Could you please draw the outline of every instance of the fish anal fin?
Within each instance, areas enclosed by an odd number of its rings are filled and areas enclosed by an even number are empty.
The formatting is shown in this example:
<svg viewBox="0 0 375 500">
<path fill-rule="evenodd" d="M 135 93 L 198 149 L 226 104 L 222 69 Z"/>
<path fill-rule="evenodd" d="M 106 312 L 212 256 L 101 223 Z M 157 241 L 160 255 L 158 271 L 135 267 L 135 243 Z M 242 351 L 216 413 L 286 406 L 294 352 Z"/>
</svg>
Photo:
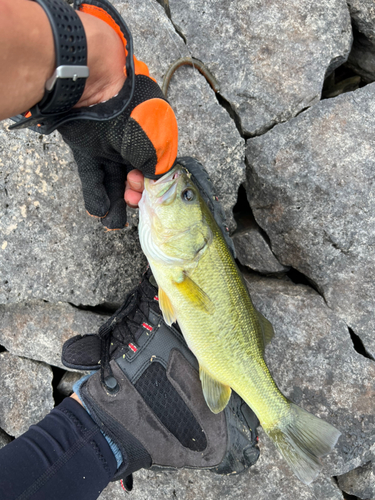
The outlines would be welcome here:
<svg viewBox="0 0 375 500">
<path fill-rule="evenodd" d="M 271 341 L 274 335 L 274 330 L 272 325 L 269 320 L 264 317 L 259 311 L 257 311 L 257 315 L 260 323 L 263 335 L 263 337 L 264 347 L 268 345 Z"/>
<path fill-rule="evenodd" d="M 176 315 L 173 307 L 168 296 L 167 295 L 160 287 L 158 293 L 159 302 L 159 306 L 163 314 L 164 321 L 170 326 L 176 321 Z"/>
<path fill-rule="evenodd" d="M 231 394 L 231 390 L 230 386 L 225 385 L 216 380 L 209 375 L 205 369 L 200 366 L 199 369 L 199 374 L 202 385 L 203 394 L 206 402 L 211 411 L 216 414 L 222 411 L 226 406 L 229 401 Z"/>
<path fill-rule="evenodd" d="M 182 278 L 179 282 L 175 281 L 174 284 L 177 288 L 184 296 L 186 300 L 187 300 L 199 309 L 209 314 L 214 314 L 215 307 L 213 303 L 206 293 L 190 278 L 187 274 L 183 273 Z"/>
</svg>

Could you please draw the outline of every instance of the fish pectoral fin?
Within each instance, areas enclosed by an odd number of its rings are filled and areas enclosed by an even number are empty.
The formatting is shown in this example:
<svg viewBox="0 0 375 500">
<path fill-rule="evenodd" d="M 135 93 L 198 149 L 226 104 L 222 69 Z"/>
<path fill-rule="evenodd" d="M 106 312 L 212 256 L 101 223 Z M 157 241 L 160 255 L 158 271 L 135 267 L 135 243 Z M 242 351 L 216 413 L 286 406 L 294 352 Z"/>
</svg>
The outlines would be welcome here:
<svg viewBox="0 0 375 500">
<path fill-rule="evenodd" d="M 270 343 L 274 335 L 274 330 L 272 324 L 258 311 L 257 310 L 257 315 L 260 323 L 263 335 L 263 339 L 264 347 Z"/>
<path fill-rule="evenodd" d="M 158 293 L 159 302 L 159 306 L 163 314 L 164 321 L 165 321 L 167 325 L 171 326 L 176 320 L 176 315 L 173 307 L 168 296 L 167 295 L 160 287 Z"/>
<path fill-rule="evenodd" d="M 174 284 L 189 302 L 191 302 L 194 306 L 210 315 L 214 313 L 215 307 L 213 303 L 206 293 L 190 278 L 183 272 L 183 279 L 179 282 L 175 281 Z"/>
<path fill-rule="evenodd" d="M 202 386 L 203 394 L 206 402 L 211 411 L 216 414 L 222 411 L 226 406 L 231 396 L 231 390 L 230 386 L 225 385 L 216 380 L 209 375 L 201 365 L 199 368 L 199 374 Z"/>
</svg>

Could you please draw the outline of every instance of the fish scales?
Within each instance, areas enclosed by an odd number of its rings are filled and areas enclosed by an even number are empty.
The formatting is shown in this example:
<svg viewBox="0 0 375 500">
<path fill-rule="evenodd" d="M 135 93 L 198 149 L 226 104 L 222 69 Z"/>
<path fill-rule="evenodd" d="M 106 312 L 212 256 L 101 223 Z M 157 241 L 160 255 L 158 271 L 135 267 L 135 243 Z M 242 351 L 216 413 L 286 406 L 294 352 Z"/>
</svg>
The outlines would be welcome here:
<svg viewBox="0 0 375 500">
<path fill-rule="evenodd" d="M 263 357 L 265 342 L 273 333 L 272 325 L 254 307 L 242 277 L 219 229 L 210 211 L 186 172 L 178 166 L 157 181 L 146 180 L 140 207 L 139 235 L 142 248 L 148 259 L 159 288 L 159 302 L 165 321 L 169 324 L 177 320 L 187 343 L 199 362 L 203 394 L 210 409 L 216 413 L 223 410 L 230 397 L 231 389 L 237 392 L 256 414 L 263 428 L 273 441 L 299 479 L 308 484 L 317 476 L 321 467 L 319 457 L 330 452 L 341 434 L 334 427 L 293 404 L 282 395 L 269 372 Z"/>
<path fill-rule="evenodd" d="M 268 386 L 276 387 L 263 359 L 263 339 L 259 334 L 259 321 L 244 283 L 222 237 L 215 236 L 212 243 L 189 275 L 198 286 L 205 291 L 216 306 L 212 316 L 195 308 L 173 284 L 173 280 L 166 276 L 163 270 L 157 273 L 156 280 L 167 294 L 174 297 L 173 302 L 180 327 L 190 348 L 196 355 L 199 362 L 208 372 L 216 375 L 220 382 L 231 387 L 249 404 L 260 419 L 261 424 L 268 423 L 272 426 L 272 421 L 279 418 L 280 408 L 287 403 L 281 394 L 269 396 Z M 268 409 L 275 406 L 275 415 L 268 413 L 265 420 L 264 406 Z M 217 356 L 212 356 L 213 348 L 217 352 Z M 237 385 L 232 382 L 239 378 Z M 247 384 L 241 383 L 245 379 Z M 278 398 L 284 399 L 281 403 Z"/>
</svg>

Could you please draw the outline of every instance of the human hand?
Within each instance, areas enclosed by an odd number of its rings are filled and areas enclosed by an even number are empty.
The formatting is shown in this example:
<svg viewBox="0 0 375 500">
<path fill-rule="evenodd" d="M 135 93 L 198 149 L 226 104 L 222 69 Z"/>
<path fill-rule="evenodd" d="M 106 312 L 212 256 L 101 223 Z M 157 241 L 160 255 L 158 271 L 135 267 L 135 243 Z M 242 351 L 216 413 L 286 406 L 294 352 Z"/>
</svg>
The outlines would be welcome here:
<svg viewBox="0 0 375 500">
<path fill-rule="evenodd" d="M 111 28 L 117 39 L 110 42 L 116 45 L 118 61 L 109 73 L 115 75 L 108 88 L 112 93 L 116 87 L 119 95 L 114 97 L 108 92 L 101 97 L 94 91 L 91 97 L 104 99 L 112 97 L 108 102 L 100 103 L 89 109 L 97 120 L 85 120 L 83 125 L 78 119 L 61 125 L 58 129 L 71 148 L 75 157 L 81 179 L 86 209 L 91 215 L 101 218 L 103 225 L 109 229 L 119 229 L 126 226 L 126 203 L 131 207 L 137 207 L 143 190 L 144 176 L 156 178 L 169 170 L 176 160 L 178 135 L 176 118 L 159 87 L 149 75 L 146 65 L 134 59 L 135 73 L 134 89 L 130 89 L 120 72 L 124 59 L 119 54 L 118 42 L 124 43 L 123 49 L 128 59 L 127 70 L 129 74 L 129 58 L 133 57 L 128 52 L 130 42 L 126 39 L 127 29 L 119 15 L 112 6 L 103 3 L 102 9 L 107 12 L 120 30 L 121 37 Z M 80 16 L 96 18 L 96 10 L 87 5 L 80 7 Z M 81 107 L 91 103 L 87 89 L 78 104 L 78 112 Z M 100 54 L 100 39 L 96 61 L 107 60 L 106 54 L 114 52 L 107 48 Z M 117 107 L 121 108 L 130 91 L 134 92 L 133 97 L 128 105 L 119 113 Z M 118 88 L 113 83 L 118 84 L 124 83 L 123 87 Z M 89 78 L 87 85 L 95 88 Z M 111 119 L 114 109 L 117 114 Z M 108 116 L 107 120 L 102 119 Z"/>
<path fill-rule="evenodd" d="M 141 198 L 144 187 L 144 177 L 142 173 L 138 170 L 133 170 L 129 172 L 126 183 L 125 192 L 124 198 L 127 205 L 132 208 L 137 208 L 139 202 Z"/>
<path fill-rule="evenodd" d="M 131 36 L 122 18 L 113 6 L 105 1 L 88 0 L 83 3 L 77 0 L 75 4 L 87 35 L 89 75 L 83 95 L 77 104 L 68 111 L 45 113 L 35 105 L 29 117 L 16 117 L 17 123 L 12 128 L 29 126 L 39 133 L 49 133 L 57 129 L 71 149 L 77 164 L 86 209 L 89 214 L 100 219 L 107 229 L 121 229 L 127 225 L 126 202 L 131 206 L 137 206 L 142 188 L 142 175 L 151 178 L 157 178 L 172 168 L 177 155 L 178 132 L 175 115 L 155 81 L 150 77 L 147 66 L 133 57 Z M 136 169 L 142 174 L 131 174 L 127 181 L 128 173 Z M 134 175 L 141 179 L 138 185 Z M 126 75 L 124 75 L 124 60 Z"/>
</svg>

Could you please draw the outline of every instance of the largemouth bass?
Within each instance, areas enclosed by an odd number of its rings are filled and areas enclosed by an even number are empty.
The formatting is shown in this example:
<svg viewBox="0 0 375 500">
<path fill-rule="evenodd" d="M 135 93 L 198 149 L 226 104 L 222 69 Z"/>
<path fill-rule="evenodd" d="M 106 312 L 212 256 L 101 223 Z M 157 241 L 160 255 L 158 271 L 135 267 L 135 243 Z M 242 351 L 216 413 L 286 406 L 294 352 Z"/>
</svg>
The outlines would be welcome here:
<svg viewBox="0 0 375 500">
<path fill-rule="evenodd" d="M 140 205 L 139 235 L 142 248 L 148 260 L 159 288 L 159 303 L 165 320 L 169 325 L 177 320 L 188 345 L 198 360 L 203 393 L 209 408 L 215 413 L 222 411 L 228 403 L 232 390 L 236 391 L 256 414 L 264 430 L 273 441 L 297 477 L 307 485 L 315 479 L 321 468 L 319 457 L 331 452 L 341 433 L 331 425 L 300 408 L 284 397 L 277 387 L 267 367 L 263 357 L 265 345 L 273 335 L 272 325 L 254 307 L 242 277 L 218 227 L 208 207 L 185 169 L 178 166 L 157 181 L 145 179 L 145 188 Z"/>
</svg>

